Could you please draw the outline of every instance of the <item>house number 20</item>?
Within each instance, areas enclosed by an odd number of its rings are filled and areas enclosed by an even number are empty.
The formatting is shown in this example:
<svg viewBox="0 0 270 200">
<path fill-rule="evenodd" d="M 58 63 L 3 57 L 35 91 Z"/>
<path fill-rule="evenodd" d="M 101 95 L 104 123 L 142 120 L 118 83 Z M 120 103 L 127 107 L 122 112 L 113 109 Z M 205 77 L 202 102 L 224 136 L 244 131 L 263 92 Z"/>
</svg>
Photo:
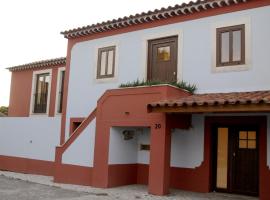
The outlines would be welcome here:
<svg viewBox="0 0 270 200">
<path fill-rule="evenodd" d="M 161 128 L 161 124 L 155 124 L 155 129 L 160 129 Z"/>
</svg>

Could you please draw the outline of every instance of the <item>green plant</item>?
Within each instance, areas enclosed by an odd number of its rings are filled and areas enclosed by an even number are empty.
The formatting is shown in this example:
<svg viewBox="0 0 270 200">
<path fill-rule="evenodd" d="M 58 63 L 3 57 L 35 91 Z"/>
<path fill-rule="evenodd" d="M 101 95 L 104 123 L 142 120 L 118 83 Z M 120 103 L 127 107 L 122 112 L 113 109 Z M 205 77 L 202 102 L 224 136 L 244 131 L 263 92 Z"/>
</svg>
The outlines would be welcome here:
<svg viewBox="0 0 270 200">
<path fill-rule="evenodd" d="M 133 87 L 146 86 L 150 86 L 166 84 L 174 86 L 188 91 L 191 93 L 193 93 L 195 92 L 197 88 L 195 84 L 191 84 L 184 81 L 177 82 L 177 81 L 172 82 L 160 81 L 143 81 L 145 80 L 140 81 L 138 78 L 136 81 L 130 82 L 124 84 L 120 84 L 119 86 L 120 88 Z"/>
<path fill-rule="evenodd" d="M 0 113 L 2 113 L 6 115 L 8 115 L 8 107 L 4 106 L 1 106 L 0 109 Z"/>
</svg>

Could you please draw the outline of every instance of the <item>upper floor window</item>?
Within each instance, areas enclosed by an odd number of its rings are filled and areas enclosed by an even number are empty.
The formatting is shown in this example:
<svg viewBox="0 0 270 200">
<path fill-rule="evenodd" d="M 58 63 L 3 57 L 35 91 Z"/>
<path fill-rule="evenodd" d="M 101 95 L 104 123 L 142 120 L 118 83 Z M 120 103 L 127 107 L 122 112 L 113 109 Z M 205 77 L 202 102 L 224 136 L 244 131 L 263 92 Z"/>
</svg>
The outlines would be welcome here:
<svg viewBox="0 0 270 200">
<path fill-rule="evenodd" d="M 58 80 L 58 89 L 57 96 L 58 94 L 57 99 L 57 113 L 62 113 L 62 107 L 63 97 L 64 87 L 65 71 L 64 69 L 60 69 L 59 71 Z"/>
<path fill-rule="evenodd" d="M 216 40 L 217 38 L 216 45 L 216 66 L 219 67 L 238 65 L 242 65 L 245 64 L 245 26 L 246 25 L 242 24 L 240 25 L 225 27 L 216 29 Z"/>
<path fill-rule="evenodd" d="M 40 74 L 37 74 L 36 77 L 35 89 L 34 94 L 34 98 L 33 113 L 46 113 L 47 111 L 48 98 L 50 79 L 50 73 L 44 73 Z"/>
<path fill-rule="evenodd" d="M 114 46 L 109 46 L 111 47 L 99 48 L 98 51 L 98 56 L 97 73 L 97 79 L 107 78 L 111 78 L 114 77 L 115 65 L 115 51 L 116 47 Z"/>
</svg>

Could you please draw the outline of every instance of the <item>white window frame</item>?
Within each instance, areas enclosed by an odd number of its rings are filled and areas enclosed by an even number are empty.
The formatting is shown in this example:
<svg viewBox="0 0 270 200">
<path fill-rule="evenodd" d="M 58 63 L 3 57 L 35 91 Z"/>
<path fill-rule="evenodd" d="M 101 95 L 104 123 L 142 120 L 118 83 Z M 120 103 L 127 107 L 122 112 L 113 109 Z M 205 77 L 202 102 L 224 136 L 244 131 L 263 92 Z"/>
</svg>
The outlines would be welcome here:
<svg viewBox="0 0 270 200">
<path fill-rule="evenodd" d="M 60 78 L 61 72 L 66 71 L 66 68 L 64 67 L 60 67 L 59 69 L 58 67 L 57 78 L 57 83 L 56 92 L 55 107 L 55 113 L 56 115 L 60 115 L 63 114 L 58 112 L 59 102 L 60 104 L 59 99 L 59 93 L 61 81 Z"/>
<path fill-rule="evenodd" d="M 52 69 L 47 69 L 45 70 L 33 71 L 32 80 L 32 88 L 31 95 L 30 106 L 30 110 L 29 112 L 31 116 L 48 116 L 50 107 L 50 103 L 51 85 L 52 73 Z M 46 112 L 44 113 L 35 113 L 33 112 L 34 108 L 35 98 L 34 96 L 36 89 L 37 75 L 41 74 L 45 74 L 43 73 L 49 73 L 49 81 L 48 94 L 47 101 Z"/>
<path fill-rule="evenodd" d="M 113 82 L 117 82 L 118 78 L 118 73 L 119 55 L 119 43 L 115 41 L 114 42 L 104 43 L 95 47 L 95 51 L 94 64 L 93 66 L 95 66 L 94 69 L 94 81 L 97 83 L 104 83 Z M 114 77 L 102 78 L 97 78 L 98 62 L 98 53 L 100 48 L 112 47 L 110 46 L 115 46 L 115 56 L 114 73 Z"/>
<path fill-rule="evenodd" d="M 212 42 L 212 56 L 211 71 L 214 73 L 224 72 L 241 71 L 245 71 L 250 69 L 251 67 L 251 19 L 249 18 L 241 18 L 243 19 L 238 19 L 227 21 L 221 21 L 216 23 L 212 25 L 212 34 L 211 38 Z M 246 25 L 245 26 L 245 64 L 241 65 L 217 66 L 216 63 L 216 58 L 217 54 L 216 49 L 216 40 L 217 28 L 221 28 L 239 25 L 241 25 L 242 24 Z"/>
<path fill-rule="evenodd" d="M 143 52 L 142 59 L 143 57 L 142 62 L 143 62 L 141 66 L 144 67 L 140 70 L 142 70 L 143 78 L 145 80 L 147 80 L 148 64 L 148 49 L 149 40 L 153 40 L 163 38 L 175 36 L 178 36 L 178 41 L 177 48 L 178 46 L 177 53 L 177 81 L 182 81 L 183 77 L 182 63 L 183 63 L 182 55 L 183 45 L 183 31 L 180 29 L 176 30 L 166 31 L 158 30 L 161 32 L 159 33 L 153 34 L 149 34 L 143 37 L 142 40 L 143 40 L 142 45 L 142 54 Z"/>
</svg>

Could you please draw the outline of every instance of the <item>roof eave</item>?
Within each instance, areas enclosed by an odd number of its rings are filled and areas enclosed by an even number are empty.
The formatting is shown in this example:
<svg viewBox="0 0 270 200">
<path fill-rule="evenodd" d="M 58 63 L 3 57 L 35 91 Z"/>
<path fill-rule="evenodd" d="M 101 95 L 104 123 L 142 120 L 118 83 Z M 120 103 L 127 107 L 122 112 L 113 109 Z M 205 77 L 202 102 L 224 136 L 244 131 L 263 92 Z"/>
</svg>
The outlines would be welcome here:
<svg viewBox="0 0 270 200">
<path fill-rule="evenodd" d="M 149 112 L 160 113 L 184 113 L 188 114 L 203 113 L 243 113 L 264 112 L 270 112 L 270 104 L 264 103 L 260 103 L 262 104 L 238 104 L 216 105 L 208 106 L 210 105 L 204 106 L 171 106 L 173 107 L 165 106 L 154 106 L 148 105 L 148 110 Z"/>
</svg>

